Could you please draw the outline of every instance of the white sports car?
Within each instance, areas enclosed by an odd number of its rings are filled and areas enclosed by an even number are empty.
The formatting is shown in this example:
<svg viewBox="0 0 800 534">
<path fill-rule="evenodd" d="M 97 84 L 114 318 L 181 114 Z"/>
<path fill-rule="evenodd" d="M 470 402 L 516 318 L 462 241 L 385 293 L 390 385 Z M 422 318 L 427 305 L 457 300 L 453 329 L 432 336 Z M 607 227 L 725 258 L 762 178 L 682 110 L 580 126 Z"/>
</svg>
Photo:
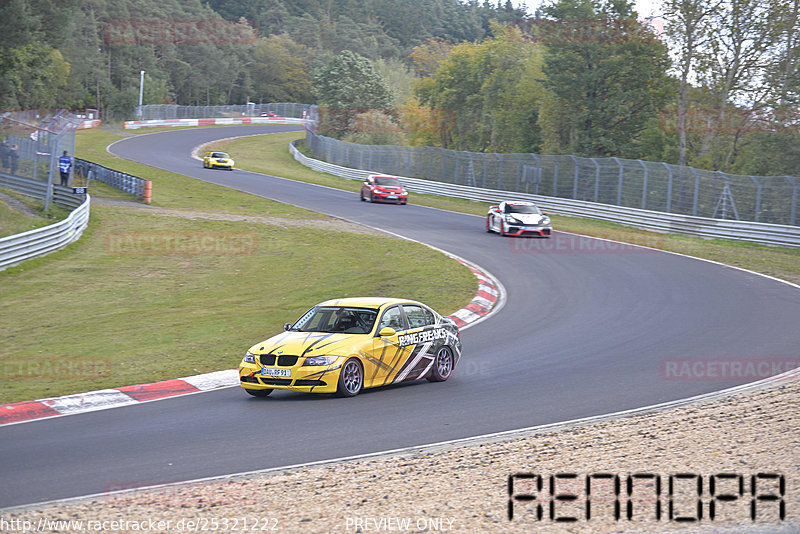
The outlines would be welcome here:
<svg viewBox="0 0 800 534">
<path fill-rule="evenodd" d="M 486 227 L 486 232 L 496 232 L 503 236 L 515 236 L 534 235 L 542 237 L 550 237 L 552 230 L 552 224 L 547 212 L 541 210 L 534 204 L 530 202 L 518 201 L 509 202 L 505 201 L 491 206 L 487 214 Z"/>
</svg>

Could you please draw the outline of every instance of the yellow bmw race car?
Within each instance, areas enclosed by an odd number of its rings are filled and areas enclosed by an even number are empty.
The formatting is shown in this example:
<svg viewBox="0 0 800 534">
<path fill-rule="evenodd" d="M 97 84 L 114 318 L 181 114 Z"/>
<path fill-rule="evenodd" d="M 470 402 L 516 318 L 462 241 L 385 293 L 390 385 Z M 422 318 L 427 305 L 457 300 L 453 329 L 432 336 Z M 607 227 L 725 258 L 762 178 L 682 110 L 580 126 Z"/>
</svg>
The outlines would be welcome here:
<svg viewBox="0 0 800 534">
<path fill-rule="evenodd" d="M 462 348 L 458 328 L 452 319 L 442 316 L 423 304 L 409 300 L 382 298 L 346 298 L 326 301 L 312 308 L 294 323 L 284 324 L 284 332 L 255 345 L 248 350 L 239 366 L 240 385 L 248 393 L 257 397 L 269 396 L 275 389 L 314 393 L 334 393 L 344 397 L 356 396 L 362 389 L 424 378 L 433 381 L 444 381 L 450 377 L 460 359 Z"/>
<path fill-rule="evenodd" d="M 203 164 L 204 168 L 226 168 L 232 171 L 234 168 L 234 161 L 226 152 L 210 151 L 205 153 L 203 160 Z"/>
</svg>

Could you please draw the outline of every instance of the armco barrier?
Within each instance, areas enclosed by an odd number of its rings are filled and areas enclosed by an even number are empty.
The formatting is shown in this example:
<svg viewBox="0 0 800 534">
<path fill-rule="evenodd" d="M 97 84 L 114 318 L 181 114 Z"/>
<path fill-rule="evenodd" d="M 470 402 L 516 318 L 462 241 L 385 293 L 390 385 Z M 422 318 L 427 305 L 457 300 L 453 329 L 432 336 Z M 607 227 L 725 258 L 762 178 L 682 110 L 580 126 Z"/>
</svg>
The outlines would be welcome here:
<svg viewBox="0 0 800 534">
<path fill-rule="evenodd" d="M 135 121 L 125 121 L 123 125 L 124 129 L 136 129 L 144 127 L 161 127 L 168 126 L 172 127 L 185 126 L 239 125 L 246 124 L 296 124 L 300 125 L 305 124 L 305 120 L 301 118 L 281 117 L 243 117 L 239 118 L 224 118 L 180 119 L 158 119 Z"/>
<path fill-rule="evenodd" d="M 78 158 L 73 158 L 73 163 L 74 167 L 73 174 L 91 180 L 96 180 L 107 184 L 144 200 L 149 204 L 151 200 L 152 185 L 150 181 L 119 171 L 114 170 L 92 162 Z"/>
<path fill-rule="evenodd" d="M 90 198 L 87 194 L 85 200 L 63 220 L 51 225 L 0 239 L 0 270 L 19 263 L 23 261 L 44 255 L 59 249 L 78 239 L 82 234 L 88 223 L 90 210 Z"/>
<path fill-rule="evenodd" d="M 598 203 L 459 185 L 420 179 L 401 177 L 404 185 L 411 192 L 433 194 L 482 202 L 494 203 L 505 200 L 530 200 L 556 214 L 594 218 L 659 232 L 684 234 L 712 238 L 734 239 L 772 245 L 800 247 L 800 227 L 731 220 L 715 219 L 667 213 Z M 289 147 L 296 161 L 315 170 L 350 179 L 363 180 L 372 172 L 334 165 L 304 156 L 292 143 Z"/>
<path fill-rule="evenodd" d="M 53 201 L 62 207 L 72 210 L 69 216 L 63 220 L 45 227 L 6 237 L 0 239 L 0 270 L 29 259 L 44 255 L 59 249 L 78 239 L 88 223 L 90 211 L 90 195 L 74 195 L 71 188 L 53 185 Z M 27 196 L 41 199 L 45 197 L 47 183 L 6 174 L 0 172 L 0 187 L 9 188 Z"/>
<path fill-rule="evenodd" d="M 45 196 L 47 183 L 4 173 L 0 173 L 0 186 L 14 190 L 22 194 L 42 200 Z M 56 204 L 66 209 L 73 210 L 83 204 L 84 200 L 84 195 L 77 195 L 72 193 L 72 188 L 58 185 L 53 185 L 53 199 Z"/>
</svg>

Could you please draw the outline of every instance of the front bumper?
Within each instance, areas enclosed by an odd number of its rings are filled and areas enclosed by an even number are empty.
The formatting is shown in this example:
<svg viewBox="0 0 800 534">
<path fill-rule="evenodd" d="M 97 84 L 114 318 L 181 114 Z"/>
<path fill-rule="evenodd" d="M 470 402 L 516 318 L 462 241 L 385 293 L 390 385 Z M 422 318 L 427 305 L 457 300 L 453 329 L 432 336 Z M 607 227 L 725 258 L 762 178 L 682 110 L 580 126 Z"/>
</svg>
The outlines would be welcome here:
<svg viewBox="0 0 800 534">
<path fill-rule="evenodd" d="M 282 377 L 263 375 L 261 373 L 262 365 L 242 362 L 239 367 L 240 386 L 245 389 L 253 390 L 280 389 L 308 393 L 336 393 L 341 365 L 337 363 L 327 366 L 309 366 L 295 365 L 290 367 L 280 368 L 290 370 L 291 377 Z"/>
<path fill-rule="evenodd" d="M 552 226 L 531 226 L 509 225 L 505 230 L 506 235 L 517 236 L 529 236 L 550 237 L 552 230 Z"/>
<path fill-rule="evenodd" d="M 400 195 L 392 194 L 386 194 L 373 192 L 372 194 L 374 201 L 378 202 L 382 202 L 395 203 L 403 204 L 407 202 L 407 194 Z"/>
</svg>

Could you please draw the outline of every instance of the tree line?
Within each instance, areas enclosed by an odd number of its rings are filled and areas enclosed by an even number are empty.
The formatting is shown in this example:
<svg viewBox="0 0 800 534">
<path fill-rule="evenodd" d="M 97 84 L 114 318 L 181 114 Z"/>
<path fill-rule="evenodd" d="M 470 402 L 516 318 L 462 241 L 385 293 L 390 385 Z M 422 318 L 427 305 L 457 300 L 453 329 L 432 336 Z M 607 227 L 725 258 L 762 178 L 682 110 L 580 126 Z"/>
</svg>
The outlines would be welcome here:
<svg viewBox="0 0 800 534">
<path fill-rule="evenodd" d="M 146 71 L 143 102 L 212 105 L 286 101 L 321 104 L 323 133 L 361 143 L 425 145 L 482 152 L 527 152 L 645 159 L 746 174 L 797 175 L 800 164 L 800 67 L 800 0 L 663 0 L 663 24 L 642 21 L 629 0 L 553 0 L 531 16 L 507 1 L 404 0 L 7 0 L 0 8 L 8 30 L 0 35 L 0 103 L 4 109 L 41 107 L 100 108 L 107 118 L 131 118 L 138 99 L 139 71 Z"/>
</svg>

